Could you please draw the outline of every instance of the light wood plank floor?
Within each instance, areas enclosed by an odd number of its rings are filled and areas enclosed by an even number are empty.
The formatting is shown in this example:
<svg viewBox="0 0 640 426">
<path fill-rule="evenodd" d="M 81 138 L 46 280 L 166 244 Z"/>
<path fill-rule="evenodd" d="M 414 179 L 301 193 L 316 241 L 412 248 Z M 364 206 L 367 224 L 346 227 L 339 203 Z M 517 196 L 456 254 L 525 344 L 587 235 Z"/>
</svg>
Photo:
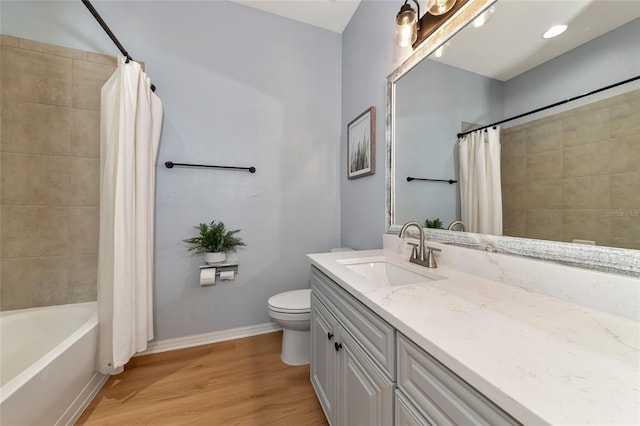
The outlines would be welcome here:
<svg viewBox="0 0 640 426">
<path fill-rule="evenodd" d="M 309 366 L 291 367 L 280 361 L 281 331 L 237 340 L 133 358 L 125 368 L 125 373 L 111 377 L 79 419 L 76 425 L 295 425 L 327 425 L 326 419 L 313 390 L 309 377 Z"/>
</svg>

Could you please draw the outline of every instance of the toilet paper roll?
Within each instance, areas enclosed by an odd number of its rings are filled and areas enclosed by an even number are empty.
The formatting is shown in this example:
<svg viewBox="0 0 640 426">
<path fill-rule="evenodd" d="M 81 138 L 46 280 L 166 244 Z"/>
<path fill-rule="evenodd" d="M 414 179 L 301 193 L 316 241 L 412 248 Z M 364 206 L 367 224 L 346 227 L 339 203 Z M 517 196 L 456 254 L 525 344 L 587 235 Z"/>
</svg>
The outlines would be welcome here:
<svg viewBox="0 0 640 426">
<path fill-rule="evenodd" d="M 202 268 L 200 271 L 200 285 L 202 286 L 206 286 L 215 284 L 216 278 L 216 268 Z"/>
<path fill-rule="evenodd" d="M 220 274 L 220 280 L 233 280 L 235 276 L 235 271 L 231 270 L 232 271 L 221 271 Z"/>
</svg>

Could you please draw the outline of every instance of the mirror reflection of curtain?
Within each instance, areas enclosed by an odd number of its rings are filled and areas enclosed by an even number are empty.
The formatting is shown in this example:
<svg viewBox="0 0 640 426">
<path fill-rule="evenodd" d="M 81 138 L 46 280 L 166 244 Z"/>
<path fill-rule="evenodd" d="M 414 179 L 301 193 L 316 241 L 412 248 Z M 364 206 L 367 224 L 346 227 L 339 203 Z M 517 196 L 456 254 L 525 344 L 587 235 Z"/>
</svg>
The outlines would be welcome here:
<svg viewBox="0 0 640 426">
<path fill-rule="evenodd" d="M 460 186 L 461 208 L 461 220 L 466 225 L 469 232 L 497 235 L 502 235 L 502 202 L 500 164 L 500 128 L 496 127 L 480 131 L 473 132 L 463 136 L 459 139 Z"/>
</svg>

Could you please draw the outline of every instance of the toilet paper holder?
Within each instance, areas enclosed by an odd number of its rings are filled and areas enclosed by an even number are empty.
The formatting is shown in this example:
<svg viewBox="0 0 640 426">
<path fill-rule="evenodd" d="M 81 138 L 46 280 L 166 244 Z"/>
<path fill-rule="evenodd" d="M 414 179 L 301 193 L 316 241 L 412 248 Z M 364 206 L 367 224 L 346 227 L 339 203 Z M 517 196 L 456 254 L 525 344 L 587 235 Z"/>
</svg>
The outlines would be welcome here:
<svg viewBox="0 0 640 426">
<path fill-rule="evenodd" d="M 221 273 L 226 272 L 234 272 L 234 277 L 238 272 L 238 263 L 236 262 L 234 263 L 228 263 L 210 264 L 202 265 L 199 267 L 201 271 L 204 269 L 216 269 L 216 278 L 219 278 Z"/>
</svg>

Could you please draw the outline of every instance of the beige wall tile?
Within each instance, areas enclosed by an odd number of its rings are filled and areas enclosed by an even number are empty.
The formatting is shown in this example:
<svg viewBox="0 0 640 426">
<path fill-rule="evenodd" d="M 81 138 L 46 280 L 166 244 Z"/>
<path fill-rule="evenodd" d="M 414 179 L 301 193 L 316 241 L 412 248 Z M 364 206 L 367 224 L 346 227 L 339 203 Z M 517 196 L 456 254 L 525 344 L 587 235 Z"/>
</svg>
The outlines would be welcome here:
<svg viewBox="0 0 640 426">
<path fill-rule="evenodd" d="M 563 241 L 571 242 L 575 239 L 588 240 L 595 241 L 597 245 L 610 245 L 610 217 L 605 215 L 605 210 L 601 209 L 565 209 L 563 212 Z"/>
<path fill-rule="evenodd" d="M 501 137 L 501 159 L 509 159 L 515 157 L 521 157 L 525 156 L 527 152 L 526 139 L 526 130 L 522 130 L 518 131 L 503 131 Z"/>
<path fill-rule="evenodd" d="M 612 174 L 610 177 L 610 207 L 613 209 L 640 209 L 640 172 L 631 172 L 629 173 Z"/>
<path fill-rule="evenodd" d="M 71 110 L 65 107 L 24 102 L 12 100 L 1 100 L 1 113 L 4 124 L 1 129 L 2 140 L 0 148 L 3 152 L 15 152 L 56 155 L 68 155 L 70 151 L 70 134 Z"/>
<path fill-rule="evenodd" d="M 530 181 L 526 186 L 527 202 L 527 209 L 556 209 L 562 207 L 562 179 L 551 179 L 553 180 Z"/>
<path fill-rule="evenodd" d="M 97 206 L 99 203 L 99 160 L 92 158 L 71 158 L 70 163 L 70 204 L 76 206 Z"/>
<path fill-rule="evenodd" d="M 615 173 L 635 171 L 640 171 L 640 133 L 614 139 L 610 140 L 609 166 L 609 170 L 611 173 Z"/>
<path fill-rule="evenodd" d="M 69 235 L 68 254 L 73 255 L 96 255 L 98 251 L 99 223 L 99 208 L 96 206 L 73 206 L 69 208 Z"/>
<path fill-rule="evenodd" d="M 527 175 L 529 181 L 538 180 L 558 179 L 562 177 L 562 153 L 561 149 L 556 151 L 550 151 L 537 154 L 527 154 Z"/>
<path fill-rule="evenodd" d="M 0 37 L 0 45 L 2 45 L 14 47 L 19 47 L 19 38 L 3 34 L 1 34 Z"/>
<path fill-rule="evenodd" d="M 3 259 L 2 280 L 2 296 L 3 309 L 18 309 L 39 306 L 55 305 L 64 303 L 67 277 L 67 264 L 65 256 L 52 256 L 50 257 L 35 257 Z"/>
<path fill-rule="evenodd" d="M 114 68 L 117 67 L 117 57 L 101 54 L 99 53 L 87 52 L 87 59 L 89 62 L 93 62 L 101 64 L 113 66 Z"/>
<path fill-rule="evenodd" d="M 100 95 L 101 89 L 104 84 L 111 76 L 115 70 L 114 66 L 75 60 L 73 62 L 73 107 L 81 109 L 100 110 Z"/>
<path fill-rule="evenodd" d="M 514 183 L 525 183 L 527 180 L 527 159 L 523 156 L 518 157 L 503 158 L 501 162 L 501 176 L 502 180 L 507 182 Z"/>
<path fill-rule="evenodd" d="M 503 235 L 507 236 L 518 237 L 526 237 L 526 210 L 507 210 L 503 211 Z"/>
<path fill-rule="evenodd" d="M 565 118 L 562 121 L 563 135 L 562 135 L 564 147 L 570 146 L 590 144 L 605 141 L 609 139 L 609 108 L 594 110 L 587 110 L 582 113 Z"/>
<path fill-rule="evenodd" d="M 97 270 L 98 260 L 97 255 L 91 255 L 87 256 L 69 256 L 69 268 L 68 272 L 69 276 L 66 291 L 66 303 L 78 303 L 97 300 Z"/>
<path fill-rule="evenodd" d="M 71 115 L 72 119 L 71 132 L 71 155 L 77 157 L 84 157 L 99 158 L 100 150 L 100 111 L 73 109 Z"/>
<path fill-rule="evenodd" d="M 65 157 L 25 154 L 4 153 L 2 160 L 1 185 L 1 204 L 26 205 L 66 205 L 69 200 L 69 158 Z"/>
<path fill-rule="evenodd" d="M 562 210 L 558 209 L 529 209 L 526 216 L 527 230 L 527 235 L 529 238 L 549 240 L 557 240 L 560 235 L 562 235 Z"/>
<path fill-rule="evenodd" d="M 503 180 L 502 183 L 502 199 L 503 209 L 510 210 L 526 210 L 527 206 L 527 196 L 526 191 L 523 190 L 525 184 L 513 183 Z"/>
<path fill-rule="evenodd" d="M 614 138 L 640 133 L 640 99 L 636 99 L 628 102 L 620 103 L 610 106 L 610 127 L 611 137 Z"/>
<path fill-rule="evenodd" d="M 2 234 L 0 238 L 1 248 L 0 253 L 2 257 L 56 256 L 63 255 L 67 252 L 68 226 L 68 207 L 42 206 L 16 206 L 2 205 Z"/>
<path fill-rule="evenodd" d="M 75 49 L 40 42 L 31 40 L 19 38 L 19 46 L 21 49 L 44 53 L 52 55 L 77 59 L 86 60 L 87 58 L 87 52 Z"/>
<path fill-rule="evenodd" d="M 591 176 L 571 178 L 566 178 L 562 180 L 562 194 L 563 208 L 568 209 L 604 209 L 609 208 L 610 195 L 609 188 L 610 179 L 608 174 L 600 176 Z"/>
<path fill-rule="evenodd" d="M 609 160 L 610 144 L 607 141 L 603 142 L 563 148 L 563 177 L 571 177 L 608 174 L 609 170 Z"/>
<path fill-rule="evenodd" d="M 71 106 L 71 95 L 72 59 L 68 58 L 4 46 L 2 48 L 1 78 L 4 98 L 39 103 L 66 106 Z"/>
<path fill-rule="evenodd" d="M 550 151 L 558 150 L 562 148 L 562 121 L 558 120 L 545 120 L 537 126 L 527 129 L 527 143 L 527 153 L 532 154 Z"/>
<path fill-rule="evenodd" d="M 615 247 L 634 249 L 640 249 L 640 210 L 625 211 L 623 215 L 611 216 L 611 245 Z"/>
</svg>

